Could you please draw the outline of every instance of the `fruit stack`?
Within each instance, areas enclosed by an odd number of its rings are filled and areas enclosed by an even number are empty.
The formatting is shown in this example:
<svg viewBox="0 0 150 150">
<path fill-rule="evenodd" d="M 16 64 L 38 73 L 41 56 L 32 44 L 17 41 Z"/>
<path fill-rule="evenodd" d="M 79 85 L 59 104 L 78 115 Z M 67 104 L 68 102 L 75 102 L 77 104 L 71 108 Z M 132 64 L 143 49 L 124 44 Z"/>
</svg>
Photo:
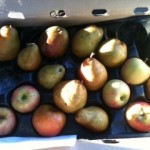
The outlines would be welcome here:
<svg viewBox="0 0 150 150">
<path fill-rule="evenodd" d="M 150 131 L 150 105 L 148 102 L 150 99 L 150 68 L 145 61 L 141 59 L 138 55 L 137 47 L 135 45 L 122 40 L 114 34 L 112 37 L 108 37 L 112 24 L 107 24 L 83 25 L 82 26 L 68 27 L 53 26 L 45 27 L 37 27 L 23 28 L 4 25 L 0 30 L 0 118 L 0 136 L 54 136 L 68 134 L 77 134 L 79 138 L 98 138 L 117 137 L 130 134 L 141 133 Z M 113 29 L 112 32 L 114 33 L 117 31 Z M 115 24 L 119 26 L 120 24 Z"/>
</svg>

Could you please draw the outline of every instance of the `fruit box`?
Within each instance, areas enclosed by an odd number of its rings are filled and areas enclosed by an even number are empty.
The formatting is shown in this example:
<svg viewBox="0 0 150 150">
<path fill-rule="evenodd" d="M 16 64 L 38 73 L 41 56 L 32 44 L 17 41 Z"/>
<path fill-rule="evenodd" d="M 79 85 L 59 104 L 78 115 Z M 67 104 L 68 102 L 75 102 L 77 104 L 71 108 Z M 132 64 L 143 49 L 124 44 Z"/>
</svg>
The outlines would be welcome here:
<svg viewBox="0 0 150 150">
<path fill-rule="evenodd" d="M 149 0 L 140 1 L 136 0 L 132 2 L 128 0 L 124 1 L 115 0 L 117 1 L 104 0 L 98 1 L 95 0 L 91 2 L 90 0 L 77 1 L 69 0 L 60 1 L 50 0 L 45 0 L 41 2 L 40 0 L 25 1 L 17 0 L 19 1 L 4 0 L 6 1 L 0 0 L 0 25 L 13 25 L 18 31 L 21 42 L 21 49 L 25 47 L 26 43 L 35 43 L 39 44 L 39 39 L 42 32 L 50 26 L 57 25 L 62 26 L 68 30 L 70 42 L 67 51 L 64 56 L 59 59 L 53 60 L 46 59 L 42 56 L 42 67 L 46 64 L 61 64 L 67 69 L 63 80 L 67 80 L 78 79 L 76 72 L 83 59 L 78 58 L 71 52 L 71 42 L 74 35 L 78 30 L 90 25 L 94 25 L 102 27 L 104 31 L 103 41 L 113 38 L 117 38 L 126 43 L 128 51 L 128 58 L 137 57 L 141 58 L 144 62 L 148 58 L 146 63 L 150 66 L 149 59 L 149 52 L 150 14 L 149 10 L 150 2 Z M 150 137 L 150 133 L 148 132 L 143 133 L 136 131 L 129 126 L 126 121 L 124 115 L 125 110 L 128 105 L 140 98 L 143 101 L 148 102 L 145 92 L 145 82 L 139 85 L 129 85 L 131 90 L 131 94 L 129 102 L 121 109 L 113 109 L 106 106 L 102 99 L 102 90 L 98 90 L 93 92 L 88 91 L 88 98 L 86 106 L 94 105 L 99 106 L 106 110 L 109 115 L 110 123 L 106 131 L 101 133 L 93 133 L 82 127 L 76 123 L 74 114 L 67 114 L 67 121 L 65 127 L 59 135 L 61 140 L 67 141 L 71 138 L 94 140 L 103 139 L 108 139 L 105 141 L 109 143 L 109 139 L 124 138 Z M 24 84 L 34 85 L 39 90 L 41 98 L 41 104 L 48 103 L 53 104 L 52 90 L 48 91 L 40 86 L 37 80 L 37 76 L 38 70 L 28 72 L 19 68 L 16 60 L 5 62 L 0 62 L 0 106 L 6 106 L 13 109 L 10 103 L 10 98 L 14 89 Z M 9 142 L 13 141 L 8 139 L 11 137 L 15 137 L 17 142 L 19 137 L 24 138 L 18 140 L 25 141 L 32 141 L 41 139 L 47 141 L 49 138 L 42 138 L 33 128 L 31 121 L 33 113 L 22 114 L 14 110 L 17 117 L 17 125 L 14 131 L 6 137 L 1 137 L 2 141 Z M 120 75 L 120 67 L 111 69 L 106 67 L 108 72 L 108 80 L 115 79 L 122 79 Z M 49 140 L 55 140 L 55 137 L 53 138 Z"/>
</svg>

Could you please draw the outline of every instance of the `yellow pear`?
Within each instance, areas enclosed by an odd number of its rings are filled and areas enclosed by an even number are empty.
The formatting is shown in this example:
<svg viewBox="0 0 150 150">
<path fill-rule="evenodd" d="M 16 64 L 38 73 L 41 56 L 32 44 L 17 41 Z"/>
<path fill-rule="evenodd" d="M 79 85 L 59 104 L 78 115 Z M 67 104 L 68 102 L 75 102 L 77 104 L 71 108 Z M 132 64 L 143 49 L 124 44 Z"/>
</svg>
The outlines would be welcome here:
<svg viewBox="0 0 150 150">
<path fill-rule="evenodd" d="M 132 85 L 136 85 L 144 83 L 150 76 L 150 68 L 144 61 L 139 58 L 131 58 L 127 60 L 126 61 L 121 68 L 121 76 L 123 80 L 127 83 Z"/>
<path fill-rule="evenodd" d="M 72 45 L 72 50 L 74 54 L 78 57 L 83 58 L 83 57 L 87 57 L 93 52 L 97 49 L 98 44 L 99 44 L 103 37 L 103 31 L 102 27 L 100 27 L 93 25 L 89 25 L 91 26 L 88 26 L 76 32 L 73 38 Z"/>
<path fill-rule="evenodd" d="M 107 40 L 101 45 L 100 46 L 97 52 L 97 56 L 100 61 L 107 67 L 119 67 L 127 58 L 127 47 L 125 43 L 116 38 L 111 39 Z"/>
<path fill-rule="evenodd" d="M 95 58 L 94 58 L 91 53 L 91 56 L 88 58 L 84 59 L 79 68 L 79 77 L 83 82 L 83 83 L 86 87 L 88 90 L 95 91 L 100 89 L 105 83 L 107 81 L 108 75 L 107 71 L 104 65 Z"/>
<path fill-rule="evenodd" d="M 0 61 L 8 61 L 12 60 L 16 58 L 20 48 L 20 41 L 18 31 L 15 29 L 17 28 L 15 28 L 10 25 L 11 26 L 5 26 L 1 27 L 0 32 Z"/>
<path fill-rule="evenodd" d="M 87 101 L 87 91 L 85 87 L 82 83 L 81 81 L 77 80 L 65 80 L 67 81 L 62 81 L 58 83 L 55 87 L 53 91 L 53 99 L 56 106 L 58 107 L 63 111 L 67 113 L 74 113 L 78 111 L 80 109 L 84 107 Z"/>
</svg>

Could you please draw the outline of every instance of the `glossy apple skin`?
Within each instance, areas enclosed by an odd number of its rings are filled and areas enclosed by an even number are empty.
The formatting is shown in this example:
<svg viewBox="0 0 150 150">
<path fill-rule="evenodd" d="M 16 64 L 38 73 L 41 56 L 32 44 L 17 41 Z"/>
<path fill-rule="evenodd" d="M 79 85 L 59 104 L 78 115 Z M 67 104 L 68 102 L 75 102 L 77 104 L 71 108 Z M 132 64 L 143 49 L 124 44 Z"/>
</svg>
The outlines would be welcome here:
<svg viewBox="0 0 150 150">
<path fill-rule="evenodd" d="M 55 136 L 59 134 L 63 129 L 65 125 L 66 121 L 66 117 L 64 113 L 63 112 L 48 104 L 44 104 L 40 106 L 39 105 L 39 109 L 38 107 L 37 109 L 34 113 L 32 119 L 32 123 L 35 130 L 42 136 L 47 136 L 47 137 L 51 136 Z"/>
<path fill-rule="evenodd" d="M 0 107 L 0 136 L 5 136 L 12 132 L 16 125 L 16 117 L 14 113 L 10 108 L 4 107 Z"/>
<path fill-rule="evenodd" d="M 148 102 L 140 101 L 138 101 L 133 103 L 128 106 L 125 112 L 125 117 L 127 122 L 129 126 L 136 130 L 140 132 L 150 132 L 150 104 L 146 103 Z"/>
<path fill-rule="evenodd" d="M 104 103 L 109 107 L 116 109 L 122 108 L 122 107 L 126 105 L 126 104 L 129 100 L 130 96 L 130 89 L 128 85 L 123 81 L 118 79 L 112 79 L 107 82 L 103 88 L 102 93 Z"/>
<path fill-rule="evenodd" d="M 21 113 L 28 113 L 34 110 L 38 105 L 40 101 L 40 95 L 37 89 L 30 85 L 23 85 L 21 86 L 14 90 L 14 91 L 11 97 L 11 104 L 14 109 Z"/>
</svg>

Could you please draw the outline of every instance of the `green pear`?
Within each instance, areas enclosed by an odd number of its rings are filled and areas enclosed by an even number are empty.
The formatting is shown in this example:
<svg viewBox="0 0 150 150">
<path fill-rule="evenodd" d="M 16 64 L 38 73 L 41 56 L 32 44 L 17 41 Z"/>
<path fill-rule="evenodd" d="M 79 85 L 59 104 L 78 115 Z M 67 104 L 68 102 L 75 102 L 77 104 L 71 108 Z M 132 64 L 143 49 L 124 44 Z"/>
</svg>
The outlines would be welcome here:
<svg viewBox="0 0 150 150">
<path fill-rule="evenodd" d="M 38 69 L 38 68 L 40 65 L 42 60 L 39 48 L 37 44 L 33 43 L 28 43 L 26 47 L 20 51 L 18 57 L 17 62 L 21 69 L 25 70 L 30 71 Z"/>
<path fill-rule="evenodd" d="M 56 84 L 61 81 L 65 74 L 65 69 L 63 65 L 57 64 L 53 64 L 55 65 L 47 65 L 41 68 L 38 73 L 38 81 L 41 86 L 48 90 L 49 90 L 53 89 Z"/>
<path fill-rule="evenodd" d="M 97 106 L 89 106 L 84 108 L 83 108 L 78 111 L 75 115 L 75 119 L 77 123 L 91 131 L 96 132 L 101 132 L 105 131 L 108 127 L 110 122 L 109 119 L 109 117 L 106 111 L 103 109 Z"/>
<path fill-rule="evenodd" d="M 17 28 L 15 28 L 10 25 L 11 26 L 5 26 L 1 27 L 0 32 L 0 61 L 9 61 L 15 59 L 17 57 L 20 47 L 20 39 L 18 33 L 19 32 L 15 29 Z"/>
<path fill-rule="evenodd" d="M 102 39 L 103 37 L 103 29 L 100 27 L 98 27 L 94 25 L 89 25 L 91 26 L 88 26 L 76 32 L 73 38 L 72 45 L 72 50 L 75 55 L 80 58 L 86 57 L 88 56 L 97 49 L 98 45 Z"/>
<path fill-rule="evenodd" d="M 107 40 L 101 45 L 100 46 L 97 52 L 97 56 L 98 58 L 105 66 L 110 67 L 118 67 L 126 60 L 127 56 L 127 47 L 125 43 L 116 38 L 111 39 Z"/>
<path fill-rule="evenodd" d="M 139 58 L 131 58 L 129 59 L 125 62 L 121 68 L 121 76 L 125 82 L 132 85 L 136 85 L 144 83 L 150 76 L 150 68 L 144 61 Z"/>
</svg>

